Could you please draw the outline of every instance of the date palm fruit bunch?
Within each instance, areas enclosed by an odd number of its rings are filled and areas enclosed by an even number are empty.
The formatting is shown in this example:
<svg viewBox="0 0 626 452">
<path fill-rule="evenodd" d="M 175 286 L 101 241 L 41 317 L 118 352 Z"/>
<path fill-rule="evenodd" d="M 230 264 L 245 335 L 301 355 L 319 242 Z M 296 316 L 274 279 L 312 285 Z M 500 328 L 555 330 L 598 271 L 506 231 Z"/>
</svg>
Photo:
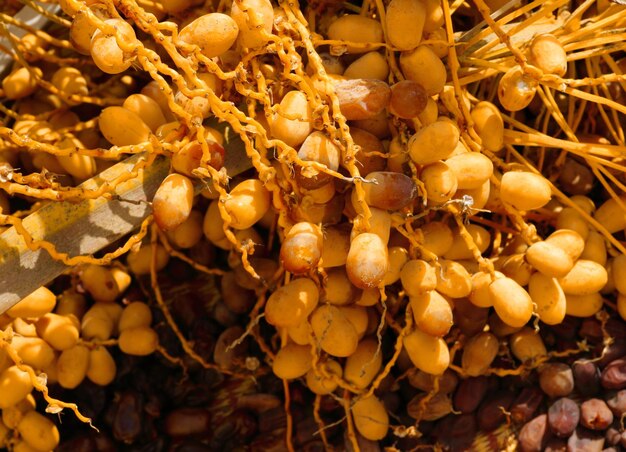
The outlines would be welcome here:
<svg viewBox="0 0 626 452">
<path fill-rule="evenodd" d="M 231 381 L 270 384 L 271 406 L 255 404 L 259 430 L 237 438 L 254 449 L 403 450 L 434 445 L 449 450 L 505 448 L 568 450 L 624 444 L 623 412 L 626 299 L 625 77 L 626 6 L 611 1 L 383 0 L 358 2 L 241 0 L 204 2 L 192 0 L 60 0 L 57 14 L 26 2 L 51 21 L 42 32 L 3 12 L 0 18 L 14 64 L 2 81 L 0 143 L 0 224 L 14 228 L 27 245 L 73 265 L 63 277 L 22 300 L 3 315 L 1 384 L 4 442 L 15 450 L 52 450 L 61 440 L 54 418 L 42 415 L 32 394 L 43 393 L 49 414 L 69 407 L 85 422 L 79 406 L 50 397 L 48 387 L 79 388 L 85 378 L 102 387 L 118 385 L 116 365 L 127 356 L 158 355 L 165 372 L 185 378 L 210 370 Z M 112 198 L 115 187 L 140 176 L 165 157 L 171 168 L 151 201 L 152 212 L 139 231 L 94 256 L 68 256 L 42 237 L 32 237 L 21 221 L 45 202 Z M 183 434 L 169 423 L 161 442 L 177 449 L 183 436 L 206 446 L 219 437 L 226 407 L 237 390 L 229 388 L 205 403 L 213 420 Z M 81 183 L 131 155 L 139 155 L 130 171 L 95 189 Z M 225 166 L 232 141 L 240 141 L 250 169 L 231 175 Z M 174 295 L 196 279 L 195 300 Z M 282 413 L 273 428 L 263 413 L 265 408 Z M 151 410 L 151 426 L 164 422 L 161 411 Z M 140 437 L 118 434 L 117 439 L 131 443 Z"/>
</svg>

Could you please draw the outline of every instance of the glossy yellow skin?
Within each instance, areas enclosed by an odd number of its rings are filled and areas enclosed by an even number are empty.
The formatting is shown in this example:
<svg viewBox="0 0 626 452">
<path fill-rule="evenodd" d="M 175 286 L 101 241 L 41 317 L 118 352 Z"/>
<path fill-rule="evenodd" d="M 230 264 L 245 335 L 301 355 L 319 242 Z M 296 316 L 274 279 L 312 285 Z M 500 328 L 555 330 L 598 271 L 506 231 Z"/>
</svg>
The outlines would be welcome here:
<svg viewBox="0 0 626 452">
<path fill-rule="evenodd" d="M 158 344 L 158 337 L 156 332 L 152 328 L 145 326 L 126 329 L 120 333 L 118 345 L 121 351 L 127 354 L 137 356 L 146 356 L 156 351 Z"/>
<path fill-rule="evenodd" d="M 279 378 L 286 380 L 294 379 L 303 376 L 308 372 L 312 364 L 311 353 L 311 347 L 307 345 L 288 344 L 280 349 L 276 355 L 272 367 L 273 373 Z"/>
<path fill-rule="evenodd" d="M 507 324 L 514 327 L 520 327 L 526 324 L 530 319 L 532 315 L 533 309 L 532 299 L 526 290 L 511 278 L 505 277 L 496 280 L 491 283 L 489 287 L 489 296 L 493 301 L 493 305 L 498 316 Z"/>
<path fill-rule="evenodd" d="M 403 338 L 404 347 L 408 354 L 413 364 L 419 369 L 427 373 L 434 375 L 441 375 L 448 367 L 450 363 L 450 359 L 448 346 L 442 338 L 429 335 L 417 329 L 416 329 Z"/>
<path fill-rule="evenodd" d="M 357 399 L 352 406 L 352 415 L 356 429 L 365 438 L 374 441 L 382 439 L 386 436 L 389 426 L 389 418 L 385 407 L 381 401 L 373 395 L 367 398 Z"/>
<path fill-rule="evenodd" d="M 26 297 L 5 312 L 10 316 L 14 318 L 20 317 L 25 318 L 33 318 L 40 317 L 53 310 L 56 304 L 56 296 L 47 288 L 42 286 Z"/>
<path fill-rule="evenodd" d="M 36 411 L 28 411 L 17 426 L 17 430 L 26 443 L 35 449 L 43 451 L 54 450 L 60 442 L 60 434 L 55 424 L 49 419 Z"/>
</svg>

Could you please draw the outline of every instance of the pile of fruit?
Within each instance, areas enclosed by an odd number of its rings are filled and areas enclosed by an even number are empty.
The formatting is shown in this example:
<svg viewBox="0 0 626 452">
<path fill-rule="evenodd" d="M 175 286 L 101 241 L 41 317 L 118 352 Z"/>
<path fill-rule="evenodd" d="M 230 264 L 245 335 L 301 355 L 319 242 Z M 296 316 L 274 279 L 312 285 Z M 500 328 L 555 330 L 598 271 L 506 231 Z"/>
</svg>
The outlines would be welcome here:
<svg viewBox="0 0 626 452">
<path fill-rule="evenodd" d="M 51 21 L 43 32 L 0 12 L 7 47 L 0 48 L 15 60 L 0 90 L 0 226 L 13 229 L 30 250 L 42 249 L 69 266 L 65 274 L 29 295 L 0 316 L 0 443 L 15 451 L 84 450 L 213 450 L 448 450 L 599 451 L 626 448 L 626 250 L 625 79 L 626 6 L 606 1 L 383 0 L 356 2 L 243 0 L 204 2 L 192 0 L 60 0 L 56 15 L 25 1 Z M 164 157 L 172 167 L 151 201 L 151 213 L 138 232 L 90 256 L 71 256 L 43 237 L 34 237 L 22 221 L 45 203 L 117 198 L 116 185 L 138 177 Z M 96 189 L 80 184 L 132 155 L 138 156 L 130 172 Z M 234 175 L 225 164 L 238 139 L 248 163 Z"/>
</svg>

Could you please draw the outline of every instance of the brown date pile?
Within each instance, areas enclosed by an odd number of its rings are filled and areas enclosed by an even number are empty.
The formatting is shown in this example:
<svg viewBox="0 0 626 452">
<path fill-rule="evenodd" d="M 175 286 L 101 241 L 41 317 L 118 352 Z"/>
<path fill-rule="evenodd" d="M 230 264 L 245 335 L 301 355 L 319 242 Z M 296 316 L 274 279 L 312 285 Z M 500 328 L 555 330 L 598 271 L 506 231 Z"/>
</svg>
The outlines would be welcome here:
<svg viewBox="0 0 626 452">
<path fill-rule="evenodd" d="M 24 37 L 5 31 L 13 66 L 2 80 L 0 111 L 0 228 L 14 228 L 22 249 L 43 250 L 69 266 L 67 273 L 0 314 L 0 442 L 11 450 L 307 450 L 601 450 L 626 446 L 623 418 L 626 408 L 626 196 L 625 133 L 626 6 L 602 1 L 533 1 L 366 0 L 354 3 L 253 0 L 58 0 L 59 14 L 46 13 L 52 24 L 41 32 L 2 12 L 0 22 L 24 30 Z M 55 247 L 32 223 L 42 202 L 116 199 L 115 188 L 138 177 L 165 158 L 171 167 L 150 203 L 151 213 L 138 232 L 92 256 L 70 256 Z M 98 187 L 83 183 L 131 155 L 139 157 L 131 170 Z M 248 170 L 230 175 L 226 162 L 236 143 L 244 150 Z M 76 416 L 54 419 L 67 408 Z"/>
</svg>

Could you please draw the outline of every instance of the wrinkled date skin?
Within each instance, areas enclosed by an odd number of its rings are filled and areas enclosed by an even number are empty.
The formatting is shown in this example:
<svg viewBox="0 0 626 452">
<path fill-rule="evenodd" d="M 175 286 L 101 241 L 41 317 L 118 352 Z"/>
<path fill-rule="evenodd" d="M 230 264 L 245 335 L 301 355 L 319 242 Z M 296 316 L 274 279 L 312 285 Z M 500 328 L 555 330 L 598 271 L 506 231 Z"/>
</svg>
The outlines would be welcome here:
<svg viewBox="0 0 626 452">
<path fill-rule="evenodd" d="M 391 95 L 391 90 L 388 84 L 379 80 L 369 79 L 339 80 L 334 86 L 339 101 L 341 113 L 349 120 L 362 120 L 372 118 L 382 111 L 389 103 Z"/>
<path fill-rule="evenodd" d="M 605 402 L 600 399 L 590 399 L 583 402 L 581 406 L 581 423 L 586 427 L 593 430 L 604 430 L 609 427 L 613 420 L 613 414 Z"/>
<path fill-rule="evenodd" d="M 508 411 L 515 397 L 512 391 L 504 390 L 495 393 L 494 395 L 488 397 L 481 405 L 478 411 L 477 416 L 479 427 L 482 431 L 488 432 L 494 430 L 506 421 L 505 411 Z"/>
<path fill-rule="evenodd" d="M 455 392 L 454 399 L 454 406 L 456 410 L 465 413 L 470 413 L 475 411 L 478 407 L 487 393 L 490 387 L 490 383 L 488 378 L 483 376 L 479 376 L 481 377 L 469 378 L 460 382 Z"/>
<path fill-rule="evenodd" d="M 544 395 L 540 389 L 535 387 L 524 387 L 512 404 L 510 410 L 512 418 L 514 422 L 523 423 L 528 422 L 536 411 L 544 399 Z"/>
<path fill-rule="evenodd" d="M 582 395 L 589 396 L 596 394 L 600 389 L 600 372 L 596 365 L 592 362 L 575 362 L 572 368 L 576 390 Z"/>
<path fill-rule="evenodd" d="M 622 358 L 612 362 L 606 366 L 602 373 L 601 380 L 602 386 L 608 389 L 622 389 L 626 388 L 626 358 Z"/>
<path fill-rule="evenodd" d="M 547 422 L 547 415 L 543 414 L 536 417 L 526 424 L 522 428 L 519 434 L 519 441 L 520 449 L 524 452 L 538 452 L 542 451 L 550 436 L 550 433 Z"/>
</svg>

